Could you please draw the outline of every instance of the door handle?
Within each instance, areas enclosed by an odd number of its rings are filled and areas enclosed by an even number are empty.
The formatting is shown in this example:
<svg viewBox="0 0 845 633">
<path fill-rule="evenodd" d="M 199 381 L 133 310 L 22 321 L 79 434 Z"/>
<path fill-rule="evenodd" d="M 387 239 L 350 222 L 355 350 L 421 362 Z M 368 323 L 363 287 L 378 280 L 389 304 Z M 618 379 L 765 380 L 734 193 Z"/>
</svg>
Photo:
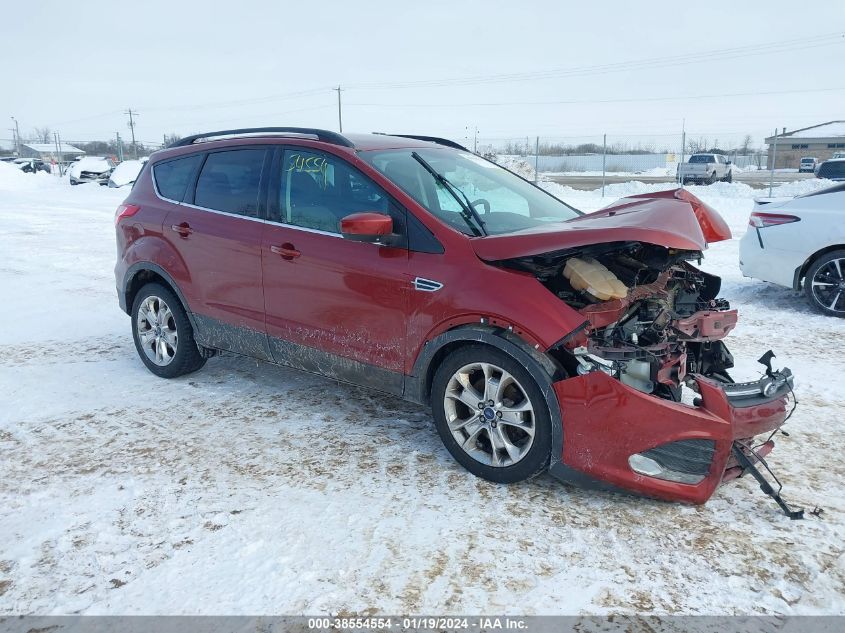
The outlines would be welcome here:
<svg viewBox="0 0 845 633">
<path fill-rule="evenodd" d="M 284 259 L 290 261 L 300 256 L 301 252 L 294 247 L 291 243 L 285 243 L 281 245 L 270 245 L 270 251 L 281 256 Z"/>
<path fill-rule="evenodd" d="M 187 222 L 181 222 L 183 223 L 171 225 L 171 229 L 179 234 L 182 238 L 186 238 L 193 233 L 193 230 Z"/>
</svg>

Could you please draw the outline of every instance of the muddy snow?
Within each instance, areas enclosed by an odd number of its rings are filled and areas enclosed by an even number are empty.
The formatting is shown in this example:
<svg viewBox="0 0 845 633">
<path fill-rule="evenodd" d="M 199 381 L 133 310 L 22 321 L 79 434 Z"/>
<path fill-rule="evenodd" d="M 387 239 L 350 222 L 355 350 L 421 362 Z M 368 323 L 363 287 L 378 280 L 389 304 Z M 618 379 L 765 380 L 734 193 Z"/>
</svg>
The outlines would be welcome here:
<svg viewBox="0 0 845 633">
<path fill-rule="evenodd" d="M 506 488 L 475 479 L 453 462 L 439 441 L 427 411 L 388 396 L 245 359 L 215 357 L 201 372 L 168 382 L 148 374 L 133 350 L 128 319 L 118 308 L 114 288 L 113 213 L 127 192 L 91 185 L 72 187 L 46 174 L 25 175 L 0 165 L 0 281 L 4 300 L 0 315 L 0 613 L 85 614 L 508 613 L 563 614 L 599 613 L 786 614 L 845 614 L 845 503 L 843 497 L 845 321 L 815 315 L 798 293 L 742 278 L 737 265 L 738 238 L 744 233 L 754 194 L 742 183 L 689 188 L 725 215 L 736 239 L 710 248 L 704 268 L 724 277 L 723 295 L 740 309 L 740 324 L 727 341 L 738 361 L 738 378 L 757 377 L 756 359 L 771 346 L 779 364 L 796 372 L 799 406 L 771 458 L 789 502 L 824 513 L 790 522 L 748 477 L 722 487 L 707 505 L 695 507 L 577 489 L 546 477 Z M 617 196 L 649 189 L 643 184 L 607 186 L 607 196 L 546 185 L 577 207 L 593 210 Z M 815 180 L 786 187 L 819 186 Z"/>
</svg>

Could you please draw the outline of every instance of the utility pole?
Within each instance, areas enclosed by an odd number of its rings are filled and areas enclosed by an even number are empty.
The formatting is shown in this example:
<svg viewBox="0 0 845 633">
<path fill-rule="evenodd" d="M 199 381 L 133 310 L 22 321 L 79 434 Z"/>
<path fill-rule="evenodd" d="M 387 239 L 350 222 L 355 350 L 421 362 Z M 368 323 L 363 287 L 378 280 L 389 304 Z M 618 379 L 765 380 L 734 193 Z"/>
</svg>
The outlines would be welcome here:
<svg viewBox="0 0 845 633">
<path fill-rule="evenodd" d="M 341 95 L 342 89 L 340 85 L 338 87 L 333 89 L 337 92 L 338 116 L 339 133 L 343 131 L 342 124 L 342 106 Z"/>
<path fill-rule="evenodd" d="M 685 117 L 682 121 L 682 140 L 681 155 L 681 159 L 678 165 L 676 177 L 679 182 L 683 183 L 681 180 L 681 166 L 684 162 L 685 158 Z"/>
<path fill-rule="evenodd" d="M 116 132 L 116 144 L 118 155 L 119 161 L 122 162 L 124 161 L 123 144 L 119 132 Z"/>
<path fill-rule="evenodd" d="M 15 138 L 15 142 L 16 152 L 18 156 L 20 156 L 21 144 L 21 140 L 19 128 L 19 124 L 16 118 L 13 116 L 9 117 L 15 122 L 15 132 L 16 130 Z"/>
<path fill-rule="evenodd" d="M 535 166 L 534 183 L 536 184 L 538 181 L 538 175 L 539 171 L 538 167 L 539 159 L 539 136 L 536 137 L 535 152 Z"/>
<path fill-rule="evenodd" d="M 133 156 L 137 161 L 137 146 L 135 136 L 135 126 L 134 117 L 138 115 L 137 111 L 133 111 L 130 107 L 125 113 L 129 116 L 129 126 L 131 131 L 133 152 Z"/>
<path fill-rule="evenodd" d="M 768 197 L 772 197 L 773 182 L 776 163 L 777 151 L 778 131 L 776 127 L 774 137 L 773 148 L 772 163 L 770 175 L 770 183 Z"/>
<path fill-rule="evenodd" d="M 603 136 L 603 144 L 602 167 L 602 192 L 601 196 L 604 197 L 605 193 L 606 167 L 606 132 Z"/>
<path fill-rule="evenodd" d="M 59 175 L 63 177 L 63 166 L 62 168 L 63 156 L 61 150 L 61 143 L 58 132 L 54 132 L 54 138 L 56 146 L 57 157 L 57 161 L 59 169 Z"/>
</svg>

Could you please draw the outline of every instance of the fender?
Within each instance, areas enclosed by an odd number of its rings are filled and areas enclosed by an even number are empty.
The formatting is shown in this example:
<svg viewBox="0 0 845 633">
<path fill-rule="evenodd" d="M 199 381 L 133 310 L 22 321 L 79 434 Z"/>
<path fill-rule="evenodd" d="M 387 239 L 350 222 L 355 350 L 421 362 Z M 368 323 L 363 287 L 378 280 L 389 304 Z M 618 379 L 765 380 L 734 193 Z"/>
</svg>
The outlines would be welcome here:
<svg viewBox="0 0 845 633">
<path fill-rule="evenodd" d="M 125 236 L 118 233 L 118 245 L 128 244 L 122 258 L 116 264 L 115 271 L 121 308 L 128 312 L 132 307 L 126 304 L 126 295 L 132 278 L 142 269 L 153 270 L 168 280 L 174 288 L 178 288 L 179 297 L 186 309 L 190 312 L 183 288 L 190 288 L 191 277 L 186 264 L 176 249 L 159 233 L 149 231 L 145 234 L 137 235 L 138 229 L 132 226 L 123 228 L 125 232 L 131 234 Z M 137 233 L 132 240 L 132 232 Z M 135 273 L 130 276 L 129 271 Z"/>
<path fill-rule="evenodd" d="M 127 300 L 129 292 L 133 279 L 140 273 L 146 271 L 151 271 L 162 277 L 168 284 L 177 296 L 184 307 L 192 327 L 196 331 L 198 330 L 194 315 L 186 298 L 179 286 L 171 275 L 162 267 L 154 263 L 147 261 L 138 261 L 130 266 L 126 271 L 124 275 L 122 284 L 118 291 L 120 306 L 123 311 L 129 314 L 131 306 L 127 305 Z"/>
<path fill-rule="evenodd" d="M 537 351 L 530 345 L 511 332 L 486 325 L 467 325 L 450 330 L 425 343 L 415 362 L 412 375 L 405 375 L 404 398 L 423 405 L 431 404 L 429 394 L 430 389 L 432 362 L 439 351 L 454 343 L 482 343 L 503 351 L 523 366 L 534 379 L 542 392 L 549 410 L 552 429 L 550 467 L 559 462 L 562 454 L 563 440 L 563 429 L 560 405 L 552 384 L 559 370 L 551 358 Z"/>
</svg>

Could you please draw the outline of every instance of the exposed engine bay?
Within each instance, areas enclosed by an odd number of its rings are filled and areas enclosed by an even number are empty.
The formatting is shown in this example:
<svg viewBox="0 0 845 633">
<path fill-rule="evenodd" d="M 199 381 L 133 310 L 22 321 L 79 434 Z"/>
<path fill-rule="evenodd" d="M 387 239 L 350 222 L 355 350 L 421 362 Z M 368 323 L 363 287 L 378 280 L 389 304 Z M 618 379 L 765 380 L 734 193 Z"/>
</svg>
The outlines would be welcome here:
<svg viewBox="0 0 845 633">
<path fill-rule="evenodd" d="M 676 401 L 680 400 L 682 383 L 688 374 L 698 373 L 725 383 L 733 382 L 727 371 L 733 366 L 733 358 L 721 341 L 736 325 L 737 314 L 724 299 L 716 298 L 722 284 L 719 278 L 699 270 L 689 262 L 701 259 L 701 252 L 672 249 L 639 242 L 618 242 L 588 246 L 512 260 L 507 264 L 531 272 L 550 290 L 585 317 L 585 323 L 557 348 L 556 356 L 570 376 L 601 370 L 635 389 Z"/>
</svg>

